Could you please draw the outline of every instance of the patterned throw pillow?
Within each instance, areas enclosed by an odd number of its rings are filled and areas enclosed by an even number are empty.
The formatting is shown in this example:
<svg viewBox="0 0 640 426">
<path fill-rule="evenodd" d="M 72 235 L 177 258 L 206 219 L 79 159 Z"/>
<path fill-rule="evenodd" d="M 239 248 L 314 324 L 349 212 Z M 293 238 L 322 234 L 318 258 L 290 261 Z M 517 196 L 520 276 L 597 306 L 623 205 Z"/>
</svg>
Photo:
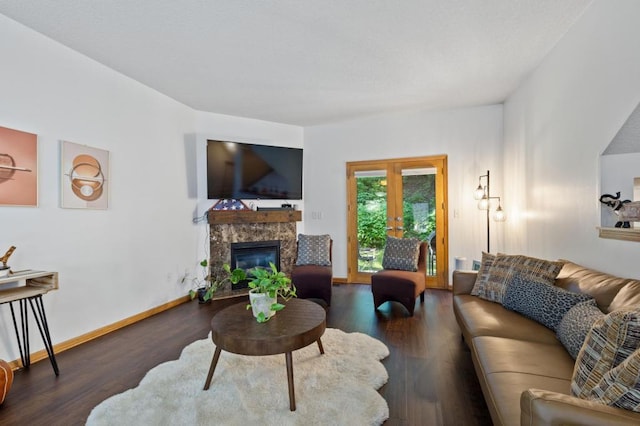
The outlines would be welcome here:
<svg viewBox="0 0 640 426">
<path fill-rule="evenodd" d="M 598 307 L 594 298 L 590 300 L 576 304 L 566 313 L 560 322 L 556 330 L 557 337 L 567 350 L 574 360 L 576 359 L 588 333 L 596 321 L 605 315 Z"/>
<path fill-rule="evenodd" d="M 593 391 L 607 373 L 619 365 L 634 352 L 640 348 L 640 307 L 618 309 L 604 316 L 594 324 L 586 339 L 577 357 L 572 378 L 571 393 L 575 396 L 586 399 L 590 399 L 594 397 Z"/>
<path fill-rule="evenodd" d="M 638 412 L 640 412 L 640 348 L 634 352 L 616 367 L 605 374 L 600 382 L 593 390 L 591 399 L 600 403 Z"/>
<path fill-rule="evenodd" d="M 330 254 L 330 247 L 331 239 L 328 234 L 322 235 L 310 235 L 298 234 L 298 249 L 296 265 L 310 265 L 329 266 L 331 265 Z"/>
<path fill-rule="evenodd" d="M 495 255 L 489 254 L 491 253 L 482 252 L 481 266 L 478 272 L 474 286 L 471 292 L 471 295 L 478 296 L 486 299 L 486 285 L 488 281 L 490 269 L 495 259 Z"/>
<path fill-rule="evenodd" d="M 482 279 L 482 285 L 476 292 L 478 297 L 502 304 L 507 287 L 516 275 L 520 275 L 525 279 L 539 283 L 553 285 L 555 280 L 563 265 L 563 263 L 534 258 L 522 255 L 511 255 L 497 254 L 490 267 L 486 277 Z"/>
<path fill-rule="evenodd" d="M 579 293 L 570 292 L 561 288 L 531 280 L 518 274 L 507 287 L 503 301 L 503 306 L 508 309 L 518 312 L 529 318 L 530 318 L 555 331 L 566 312 L 579 303 L 593 298 L 590 295 Z"/>
<path fill-rule="evenodd" d="M 388 236 L 387 238 L 384 252 L 382 265 L 384 269 L 414 271 L 418 271 L 418 262 L 419 256 L 420 240 L 413 238 L 407 238 L 407 239 Z"/>
</svg>

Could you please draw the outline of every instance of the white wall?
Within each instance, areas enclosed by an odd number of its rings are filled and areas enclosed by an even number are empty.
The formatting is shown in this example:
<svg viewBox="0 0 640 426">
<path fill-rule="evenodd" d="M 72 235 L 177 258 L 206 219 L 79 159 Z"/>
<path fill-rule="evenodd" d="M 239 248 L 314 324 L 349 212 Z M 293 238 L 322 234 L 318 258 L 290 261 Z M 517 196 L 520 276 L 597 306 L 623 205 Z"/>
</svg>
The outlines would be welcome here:
<svg viewBox="0 0 640 426">
<path fill-rule="evenodd" d="M 596 0 L 523 85 L 509 98 L 504 107 L 505 130 L 504 135 L 504 189 L 513 209 L 505 231 L 505 249 L 509 252 L 519 252 L 549 258 L 566 258 L 585 265 L 623 276 L 640 277 L 637 260 L 640 254 L 640 243 L 600 239 L 596 229 L 600 222 L 599 157 L 640 101 L 640 2 L 633 0 Z"/>
<path fill-rule="evenodd" d="M 0 15 L 0 125 L 38 134 L 39 176 L 39 204 L 37 208 L 0 207 L 0 251 L 4 252 L 10 245 L 18 246 L 9 263 L 14 270 L 30 268 L 59 271 L 60 289 L 43 297 L 54 344 L 82 335 L 185 295 L 189 287 L 179 280 L 186 273 L 200 274 L 198 263 L 207 251 L 205 224 L 192 222 L 201 206 L 209 206 L 199 174 L 204 155 L 204 138 L 230 136 L 242 140 L 302 147 L 303 129 L 298 127 L 197 112 Z M 110 204 L 108 210 L 77 210 L 59 208 L 60 170 L 59 140 L 66 140 L 110 151 Z M 0 358 L 10 360 L 19 358 L 9 308 L 4 304 L 0 309 Z M 41 338 L 31 320 L 31 352 L 42 349 Z"/>
<path fill-rule="evenodd" d="M 206 140 L 219 140 L 298 148 L 304 148 L 304 131 L 302 127 L 225 115 L 202 112 L 196 112 L 196 134 L 194 138 L 198 152 L 206 153 Z M 214 202 L 207 200 L 206 183 L 206 155 L 197 155 L 197 173 L 198 191 L 197 195 L 199 200 L 198 212 L 201 216 Z M 268 207 L 279 206 L 284 202 L 296 204 L 298 209 L 304 210 L 303 200 L 244 200 L 245 204 L 251 203 L 255 206 Z"/>
<path fill-rule="evenodd" d="M 485 214 L 477 209 L 473 194 L 478 184 L 478 177 L 490 169 L 492 173 L 492 193 L 500 196 L 502 180 L 502 105 L 480 107 L 443 111 L 406 111 L 327 125 L 305 128 L 305 210 L 304 215 L 305 231 L 311 234 L 330 233 L 334 241 L 334 276 L 345 278 L 347 274 L 347 248 L 346 239 L 347 225 L 346 162 L 353 161 L 424 156 L 446 154 L 448 158 L 449 241 L 450 269 L 454 269 L 454 256 L 466 256 L 470 265 L 472 259 L 480 259 L 481 251 L 486 249 L 486 239 Z M 501 250 L 501 223 L 492 223 L 492 251 Z M 503 198 L 504 206 L 508 214 L 509 198 Z"/>
</svg>

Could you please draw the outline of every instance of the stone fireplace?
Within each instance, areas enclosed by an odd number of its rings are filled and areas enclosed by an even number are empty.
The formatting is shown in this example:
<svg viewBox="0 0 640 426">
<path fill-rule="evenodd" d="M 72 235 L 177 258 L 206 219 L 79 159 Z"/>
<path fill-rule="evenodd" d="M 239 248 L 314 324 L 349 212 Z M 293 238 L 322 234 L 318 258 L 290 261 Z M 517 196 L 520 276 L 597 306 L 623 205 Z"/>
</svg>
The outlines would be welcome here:
<svg viewBox="0 0 640 426">
<path fill-rule="evenodd" d="M 210 227 L 210 256 L 211 274 L 218 280 L 225 276 L 222 265 L 226 263 L 231 264 L 231 249 L 232 243 L 261 243 L 279 241 L 280 270 L 290 276 L 296 256 L 296 239 L 297 235 L 296 222 L 301 220 L 301 212 L 292 210 L 276 211 L 219 211 L 211 210 L 208 215 L 208 219 Z M 228 282 L 224 287 L 214 294 L 214 298 L 220 298 L 231 297 L 247 293 L 247 289 L 237 290 L 231 290 L 231 286 Z"/>
</svg>

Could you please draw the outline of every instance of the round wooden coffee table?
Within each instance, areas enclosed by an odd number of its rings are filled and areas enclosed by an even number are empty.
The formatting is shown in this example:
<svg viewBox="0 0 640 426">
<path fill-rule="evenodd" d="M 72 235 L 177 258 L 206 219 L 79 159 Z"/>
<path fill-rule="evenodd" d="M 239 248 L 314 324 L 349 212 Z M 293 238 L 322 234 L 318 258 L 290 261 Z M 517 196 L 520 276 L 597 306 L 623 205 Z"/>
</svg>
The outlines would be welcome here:
<svg viewBox="0 0 640 426">
<path fill-rule="evenodd" d="M 209 388 L 220 354 L 222 350 L 242 355 L 259 356 L 279 354 L 284 353 L 285 355 L 289 394 L 290 410 L 295 411 L 295 400 L 292 358 L 292 351 L 296 350 L 317 342 L 321 354 L 325 353 L 320 339 L 326 329 L 326 319 L 325 310 L 316 303 L 301 299 L 292 299 L 285 303 L 286 307 L 265 323 L 258 323 L 253 316 L 251 310 L 246 310 L 247 302 L 239 303 L 228 307 L 215 314 L 211 321 L 212 339 L 216 347 L 204 387 L 204 391 Z"/>
</svg>

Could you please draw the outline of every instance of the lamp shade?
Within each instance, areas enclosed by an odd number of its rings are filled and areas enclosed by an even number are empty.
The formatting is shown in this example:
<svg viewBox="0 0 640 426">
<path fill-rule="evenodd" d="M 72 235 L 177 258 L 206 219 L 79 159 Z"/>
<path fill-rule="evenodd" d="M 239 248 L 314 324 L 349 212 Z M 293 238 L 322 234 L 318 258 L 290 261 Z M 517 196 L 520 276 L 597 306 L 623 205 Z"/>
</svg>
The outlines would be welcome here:
<svg viewBox="0 0 640 426">
<path fill-rule="evenodd" d="M 501 206 L 499 205 L 494 213 L 493 217 L 494 221 L 498 222 L 502 222 L 506 221 L 506 216 Z"/>
<path fill-rule="evenodd" d="M 477 200 L 481 200 L 485 195 L 485 188 L 484 188 L 480 185 L 479 185 L 474 192 L 474 198 Z"/>
<path fill-rule="evenodd" d="M 489 208 L 490 202 L 489 204 L 489 199 L 485 197 L 486 198 L 482 198 L 478 203 L 478 209 L 483 210 L 488 210 Z"/>
</svg>

